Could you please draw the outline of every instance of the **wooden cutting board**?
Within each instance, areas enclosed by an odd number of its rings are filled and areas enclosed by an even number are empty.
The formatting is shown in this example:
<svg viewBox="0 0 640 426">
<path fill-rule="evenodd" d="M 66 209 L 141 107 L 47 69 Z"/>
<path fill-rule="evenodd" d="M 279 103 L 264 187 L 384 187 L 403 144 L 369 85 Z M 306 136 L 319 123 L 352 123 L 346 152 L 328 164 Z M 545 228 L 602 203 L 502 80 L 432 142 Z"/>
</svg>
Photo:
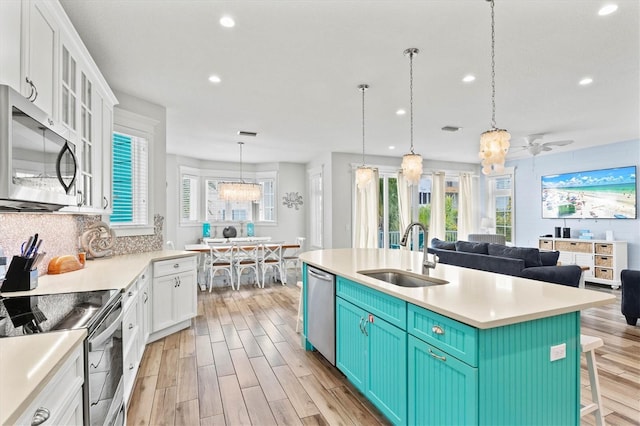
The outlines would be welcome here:
<svg viewBox="0 0 640 426">
<path fill-rule="evenodd" d="M 52 258 L 48 265 L 48 274 L 60 274 L 75 271 L 83 268 L 83 266 L 80 262 L 76 256 L 70 255 L 65 255 Z"/>
</svg>

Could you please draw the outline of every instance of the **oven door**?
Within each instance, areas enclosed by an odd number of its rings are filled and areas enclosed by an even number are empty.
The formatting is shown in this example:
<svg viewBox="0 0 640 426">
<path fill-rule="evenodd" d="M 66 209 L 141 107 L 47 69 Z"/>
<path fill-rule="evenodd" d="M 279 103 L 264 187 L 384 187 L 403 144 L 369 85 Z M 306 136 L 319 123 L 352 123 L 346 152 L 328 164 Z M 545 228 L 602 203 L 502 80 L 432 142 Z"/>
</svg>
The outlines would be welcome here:
<svg viewBox="0 0 640 426">
<path fill-rule="evenodd" d="M 123 406 L 123 358 L 122 335 L 122 318 L 123 314 L 121 300 L 118 300 L 90 334 L 86 341 L 85 357 L 86 356 L 84 393 L 85 412 L 85 425 L 105 425 L 113 424 Z"/>
</svg>

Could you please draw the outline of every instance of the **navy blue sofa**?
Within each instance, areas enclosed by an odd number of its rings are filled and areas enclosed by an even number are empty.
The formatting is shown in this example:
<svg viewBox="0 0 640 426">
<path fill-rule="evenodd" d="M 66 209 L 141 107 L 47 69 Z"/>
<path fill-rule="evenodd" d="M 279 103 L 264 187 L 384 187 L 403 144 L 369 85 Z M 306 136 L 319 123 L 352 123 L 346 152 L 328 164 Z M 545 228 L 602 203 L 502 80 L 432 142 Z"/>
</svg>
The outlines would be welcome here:
<svg viewBox="0 0 640 426">
<path fill-rule="evenodd" d="M 578 265 L 557 265 L 559 252 L 544 251 L 540 252 L 537 248 L 511 247 L 499 244 L 494 244 L 482 242 L 469 242 L 465 241 L 447 242 L 434 238 L 428 251 L 438 256 L 440 263 L 531 279 L 569 286 L 578 287 L 582 271 Z"/>
</svg>

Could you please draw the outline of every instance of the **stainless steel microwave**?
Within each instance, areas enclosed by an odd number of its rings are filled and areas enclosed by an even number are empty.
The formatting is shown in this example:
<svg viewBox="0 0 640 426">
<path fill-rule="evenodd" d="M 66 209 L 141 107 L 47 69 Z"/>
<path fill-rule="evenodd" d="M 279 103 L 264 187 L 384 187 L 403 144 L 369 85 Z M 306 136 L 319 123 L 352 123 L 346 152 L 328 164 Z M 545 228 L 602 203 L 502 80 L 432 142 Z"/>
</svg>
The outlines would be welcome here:
<svg viewBox="0 0 640 426">
<path fill-rule="evenodd" d="M 77 205 L 76 177 L 78 173 L 78 163 L 75 152 L 76 148 L 74 144 L 55 130 L 54 122 L 40 109 L 11 87 L 0 84 L 0 211 L 54 211 L 66 206 Z"/>
</svg>

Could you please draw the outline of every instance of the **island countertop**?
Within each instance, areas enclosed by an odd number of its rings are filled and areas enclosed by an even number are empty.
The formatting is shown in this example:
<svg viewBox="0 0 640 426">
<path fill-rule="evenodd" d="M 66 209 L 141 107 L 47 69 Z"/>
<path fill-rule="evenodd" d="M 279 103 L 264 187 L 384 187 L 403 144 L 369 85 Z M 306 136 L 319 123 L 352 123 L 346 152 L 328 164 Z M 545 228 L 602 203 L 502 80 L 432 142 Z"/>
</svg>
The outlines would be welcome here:
<svg viewBox="0 0 640 426">
<path fill-rule="evenodd" d="M 424 287 L 401 287 L 360 274 L 358 271 L 377 269 L 393 269 L 421 273 L 423 253 L 404 250 L 374 249 L 329 249 L 306 252 L 300 255 L 300 260 L 329 272 L 475 327 L 482 329 L 492 328 L 577 311 L 614 302 L 615 296 L 607 293 L 583 289 L 449 265 L 439 264 L 429 275 L 449 282 L 447 284 Z"/>
</svg>

